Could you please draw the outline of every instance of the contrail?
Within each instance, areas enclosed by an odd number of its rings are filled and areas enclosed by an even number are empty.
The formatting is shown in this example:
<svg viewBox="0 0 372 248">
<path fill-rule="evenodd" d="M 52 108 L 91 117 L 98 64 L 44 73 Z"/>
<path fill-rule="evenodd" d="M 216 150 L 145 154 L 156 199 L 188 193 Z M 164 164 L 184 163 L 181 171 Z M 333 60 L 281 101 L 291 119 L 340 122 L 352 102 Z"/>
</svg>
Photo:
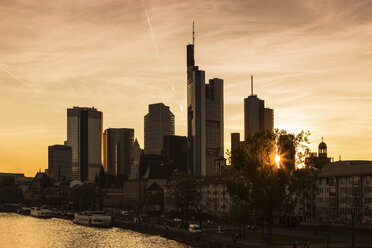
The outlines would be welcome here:
<svg viewBox="0 0 372 248">
<path fill-rule="evenodd" d="M 0 69 L 5 72 L 9 75 L 11 76 L 18 81 L 27 86 L 31 85 L 30 84 L 16 75 L 9 71 L 7 69 L 0 65 Z"/>
<path fill-rule="evenodd" d="M 159 57 L 158 50 L 158 46 L 153 30 L 148 12 L 144 2 L 144 0 L 141 0 L 143 6 L 147 19 L 147 21 L 150 31 L 153 43 L 155 48 L 155 52 L 158 59 L 160 59 Z"/>
<path fill-rule="evenodd" d="M 154 45 L 155 51 L 155 53 L 157 58 L 163 65 L 167 71 L 169 71 L 169 67 L 163 62 L 159 55 L 158 49 L 158 45 L 152 26 L 151 21 L 149 16 L 148 11 L 145 5 L 144 0 L 141 0 L 145 13 L 151 36 Z"/>
</svg>

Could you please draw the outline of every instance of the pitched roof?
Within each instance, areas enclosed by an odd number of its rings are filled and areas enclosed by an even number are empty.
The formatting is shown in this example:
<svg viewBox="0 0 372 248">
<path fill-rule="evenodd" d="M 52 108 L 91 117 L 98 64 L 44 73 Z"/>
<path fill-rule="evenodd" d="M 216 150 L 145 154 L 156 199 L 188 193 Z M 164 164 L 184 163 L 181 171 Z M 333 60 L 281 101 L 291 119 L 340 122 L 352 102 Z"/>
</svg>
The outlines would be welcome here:
<svg viewBox="0 0 372 248">
<path fill-rule="evenodd" d="M 152 185 L 145 190 L 147 191 L 160 191 L 164 190 L 158 185 L 160 184 L 158 184 L 154 182 L 155 183 L 150 184 Z"/>
</svg>

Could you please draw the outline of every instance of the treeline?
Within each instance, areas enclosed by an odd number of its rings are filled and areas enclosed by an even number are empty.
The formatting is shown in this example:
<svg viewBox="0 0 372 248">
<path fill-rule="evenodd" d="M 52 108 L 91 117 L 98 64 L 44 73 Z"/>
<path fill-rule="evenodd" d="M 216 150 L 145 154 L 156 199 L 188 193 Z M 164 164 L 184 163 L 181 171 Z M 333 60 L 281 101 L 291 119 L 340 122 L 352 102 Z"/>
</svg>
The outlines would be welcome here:
<svg viewBox="0 0 372 248">
<path fill-rule="evenodd" d="M 22 189 L 18 187 L 15 182 L 14 177 L 8 176 L 2 176 L 4 177 L 0 177 L 0 204 L 9 203 L 19 203 L 23 201 L 23 196 Z"/>
</svg>

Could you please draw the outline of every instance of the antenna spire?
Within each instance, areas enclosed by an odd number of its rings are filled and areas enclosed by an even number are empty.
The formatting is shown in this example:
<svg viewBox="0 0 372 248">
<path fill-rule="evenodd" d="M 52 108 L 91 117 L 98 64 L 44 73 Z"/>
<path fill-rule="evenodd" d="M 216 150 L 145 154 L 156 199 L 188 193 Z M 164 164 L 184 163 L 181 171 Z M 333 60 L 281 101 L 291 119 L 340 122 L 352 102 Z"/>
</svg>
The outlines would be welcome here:
<svg viewBox="0 0 372 248">
<path fill-rule="evenodd" d="M 193 22 L 193 46 L 195 43 L 195 33 L 194 24 L 194 20 Z"/>
<path fill-rule="evenodd" d="M 253 75 L 251 75 L 251 95 L 253 95 Z"/>
</svg>

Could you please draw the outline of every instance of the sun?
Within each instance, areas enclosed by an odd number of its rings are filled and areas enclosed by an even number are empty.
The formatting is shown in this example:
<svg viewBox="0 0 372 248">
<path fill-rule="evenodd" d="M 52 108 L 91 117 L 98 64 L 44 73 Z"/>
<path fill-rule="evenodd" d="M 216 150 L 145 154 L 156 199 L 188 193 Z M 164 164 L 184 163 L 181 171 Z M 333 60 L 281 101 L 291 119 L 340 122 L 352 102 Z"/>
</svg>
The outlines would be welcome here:
<svg viewBox="0 0 372 248">
<path fill-rule="evenodd" d="M 276 154 L 275 157 L 275 161 L 278 168 L 280 167 L 280 155 Z"/>
</svg>

